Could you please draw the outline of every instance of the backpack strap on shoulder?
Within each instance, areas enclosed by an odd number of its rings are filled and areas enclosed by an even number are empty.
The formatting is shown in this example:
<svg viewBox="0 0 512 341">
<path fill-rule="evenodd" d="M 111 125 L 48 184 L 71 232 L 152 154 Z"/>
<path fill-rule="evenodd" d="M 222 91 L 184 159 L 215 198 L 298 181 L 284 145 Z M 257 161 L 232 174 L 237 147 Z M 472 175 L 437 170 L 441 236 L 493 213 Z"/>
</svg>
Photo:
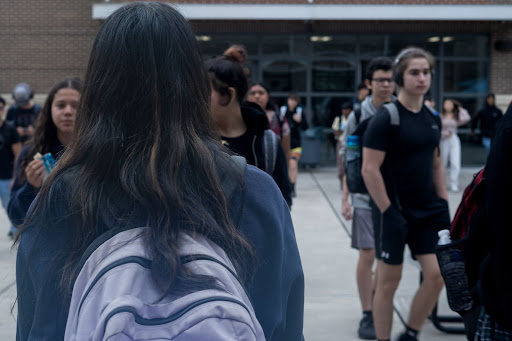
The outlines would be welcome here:
<svg viewBox="0 0 512 341">
<path fill-rule="evenodd" d="M 221 183 L 222 187 L 227 199 L 231 199 L 232 195 L 239 184 L 238 179 L 245 179 L 245 174 L 247 167 L 247 162 L 245 158 L 240 156 L 234 155 L 230 155 L 231 159 L 236 167 L 235 168 L 236 172 L 238 176 L 235 177 L 231 176 L 225 176 L 221 178 Z"/>
<path fill-rule="evenodd" d="M 361 120 L 362 113 L 361 108 L 356 108 L 358 109 L 354 110 L 354 114 L 356 122 L 356 125 L 360 125 L 359 124 Z"/>
<path fill-rule="evenodd" d="M 281 122 L 283 120 L 285 116 L 287 111 L 287 107 L 285 106 L 281 106 L 280 109 L 280 118 Z"/>
<path fill-rule="evenodd" d="M 394 102 L 390 102 L 385 104 L 384 103 L 384 108 L 386 108 L 390 115 L 390 124 L 393 125 L 398 126 L 400 123 L 400 118 L 397 106 L 396 105 Z"/>
<path fill-rule="evenodd" d="M 428 105 L 425 105 L 426 108 L 430 111 L 433 116 L 439 116 L 439 114 L 435 109 Z"/>
<path fill-rule="evenodd" d="M 263 142 L 263 147 L 265 162 L 265 172 L 271 176 L 272 176 L 277 158 L 278 139 L 275 133 L 269 129 L 264 131 Z"/>
</svg>

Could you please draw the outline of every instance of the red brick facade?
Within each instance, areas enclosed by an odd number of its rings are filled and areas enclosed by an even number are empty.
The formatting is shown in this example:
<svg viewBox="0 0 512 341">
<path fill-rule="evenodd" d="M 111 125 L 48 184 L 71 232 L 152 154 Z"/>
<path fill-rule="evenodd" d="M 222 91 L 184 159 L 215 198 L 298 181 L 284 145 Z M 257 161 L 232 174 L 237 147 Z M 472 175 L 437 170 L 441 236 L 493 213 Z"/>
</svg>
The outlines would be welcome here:
<svg viewBox="0 0 512 341">
<path fill-rule="evenodd" d="M 46 93 L 57 80 L 70 75 L 83 76 L 94 37 L 102 21 L 92 19 L 92 5 L 100 1 L 82 0 L 1 0 L 0 5 L 2 16 L 0 23 L 0 93 L 8 94 L 16 83 L 24 81 L 32 85 L 36 93 Z M 491 48 L 490 89 L 498 94 L 512 94 L 512 52 L 496 51 L 493 46 L 496 41 L 507 40 L 512 41 L 512 22 L 462 21 L 452 22 L 420 21 L 386 22 L 368 21 L 363 22 L 343 21 L 319 21 L 307 24 L 302 21 L 197 21 L 192 23 L 197 32 L 232 32 L 235 26 L 237 32 L 261 32 L 366 33 L 388 33 L 411 32 L 438 33 L 490 33 L 492 44 Z M 495 5 L 500 4 L 512 5 L 512 0 L 364 0 L 360 1 L 348 0 L 314 0 L 314 4 L 462 4 L 470 5 L 479 4 Z M 294 0 L 228 0 L 221 3 L 256 4 L 305 4 L 307 0 L 300 1 Z M 177 3 L 212 3 L 219 4 L 219 0 L 181 0 Z M 113 0 L 111 3 L 122 3 L 127 1 Z"/>
</svg>

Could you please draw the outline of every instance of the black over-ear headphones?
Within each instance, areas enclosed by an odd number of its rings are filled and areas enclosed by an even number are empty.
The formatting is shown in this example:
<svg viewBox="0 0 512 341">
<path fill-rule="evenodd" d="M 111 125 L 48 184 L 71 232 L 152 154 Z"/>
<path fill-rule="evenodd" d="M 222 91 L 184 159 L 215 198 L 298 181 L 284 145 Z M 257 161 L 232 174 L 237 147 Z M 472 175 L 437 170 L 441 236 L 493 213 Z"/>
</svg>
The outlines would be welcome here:
<svg viewBox="0 0 512 341">
<path fill-rule="evenodd" d="M 398 54 L 395 59 L 393 65 L 394 80 L 397 85 L 401 87 L 403 86 L 403 73 L 397 71 L 397 67 L 400 62 L 404 56 L 416 50 L 416 48 L 407 48 Z M 431 76 L 431 80 L 433 79 L 434 75 L 434 70 L 430 70 Z"/>
</svg>

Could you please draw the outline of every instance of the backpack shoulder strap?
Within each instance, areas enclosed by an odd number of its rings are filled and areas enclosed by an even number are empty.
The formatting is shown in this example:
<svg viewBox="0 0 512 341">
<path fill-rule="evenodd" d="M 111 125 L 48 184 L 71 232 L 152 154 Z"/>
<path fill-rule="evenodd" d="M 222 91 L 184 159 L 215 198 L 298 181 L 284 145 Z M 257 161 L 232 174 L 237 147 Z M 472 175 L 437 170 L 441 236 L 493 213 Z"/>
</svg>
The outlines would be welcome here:
<svg viewBox="0 0 512 341">
<path fill-rule="evenodd" d="M 238 176 L 235 177 L 231 176 L 225 176 L 221 178 L 221 183 L 222 187 L 228 201 L 232 196 L 240 182 L 236 181 L 240 178 L 242 179 L 245 177 L 245 173 L 247 168 L 247 162 L 245 158 L 240 156 L 234 155 L 230 155 L 231 159 L 234 163 L 236 172 Z"/>
<path fill-rule="evenodd" d="M 285 106 L 281 106 L 280 109 L 280 118 L 282 121 L 285 116 L 287 111 L 287 107 Z"/>
<path fill-rule="evenodd" d="M 396 105 L 394 102 L 390 102 L 385 104 L 384 103 L 384 108 L 386 108 L 390 115 L 390 124 L 393 125 L 398 126 L 400 123 L 400 118 L 397 106 Z"/>
<path fill-rule="evenodd" d="M 425 105 L 426 109 L 427 108 L 434 118 L 440 130 L 442 129 L 442 122 L 439 116 L 439 113 L 433 108 L 428 105 Z"/>
<path fill-rule="evenodd" d="M 439 114 L 435 109 L 428 105 L 425 105 L 426 108 L 430 111 L 433 116 L 439 116 Z"/>
<path fill-rule="evenodd" d="M 42 109 L 41 105 L 40 105 L 36 103 L 37 104 L 34 104 L 33 111 L 36 115 L 40 115 L 38 114 L 40 113 Z"/>
<path fill-rule="evenodd" d="M 275 133 L 268 129 L 264 131 L 263 142 L 263 146 L 265 162 L 265 172 L 271 176 L 272 176 L 274 170 L 277 157 L 278 139 Z"/>
<path fill-rule="evenodd" d="M 358 109 L 354 110 L 355 119 L 356 121 L 356 125 L 359 125 L 361 121 L 362 111 L 361 113 L 361 108 L 356 108 Z"/>
</svg>

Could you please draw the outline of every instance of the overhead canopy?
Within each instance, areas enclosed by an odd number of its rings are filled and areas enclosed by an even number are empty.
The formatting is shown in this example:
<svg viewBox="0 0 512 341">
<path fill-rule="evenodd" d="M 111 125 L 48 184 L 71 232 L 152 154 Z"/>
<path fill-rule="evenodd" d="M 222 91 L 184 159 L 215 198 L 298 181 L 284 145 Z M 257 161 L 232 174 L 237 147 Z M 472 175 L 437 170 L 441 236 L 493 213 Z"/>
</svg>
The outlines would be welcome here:
<svg viewBox="0 0 512 341">
<path fill-rule="evenodd" d="M 190 20 L 334 20 L 344 21 L 359 20 L 411 21 L 415 20 L 458 21 L 512 21 L 512 5 L 390 5 L 358 5 L 336 4 L 316 4 L 312 3 L 306 4 L 226 4 L 222 3 L 216 4 L 169 4 L 174 6 Z M 118 8 L 124 5 L 123 3 L 95 3 L 92 9 L 92 19 L 105 19 Z"/>
</svg>

